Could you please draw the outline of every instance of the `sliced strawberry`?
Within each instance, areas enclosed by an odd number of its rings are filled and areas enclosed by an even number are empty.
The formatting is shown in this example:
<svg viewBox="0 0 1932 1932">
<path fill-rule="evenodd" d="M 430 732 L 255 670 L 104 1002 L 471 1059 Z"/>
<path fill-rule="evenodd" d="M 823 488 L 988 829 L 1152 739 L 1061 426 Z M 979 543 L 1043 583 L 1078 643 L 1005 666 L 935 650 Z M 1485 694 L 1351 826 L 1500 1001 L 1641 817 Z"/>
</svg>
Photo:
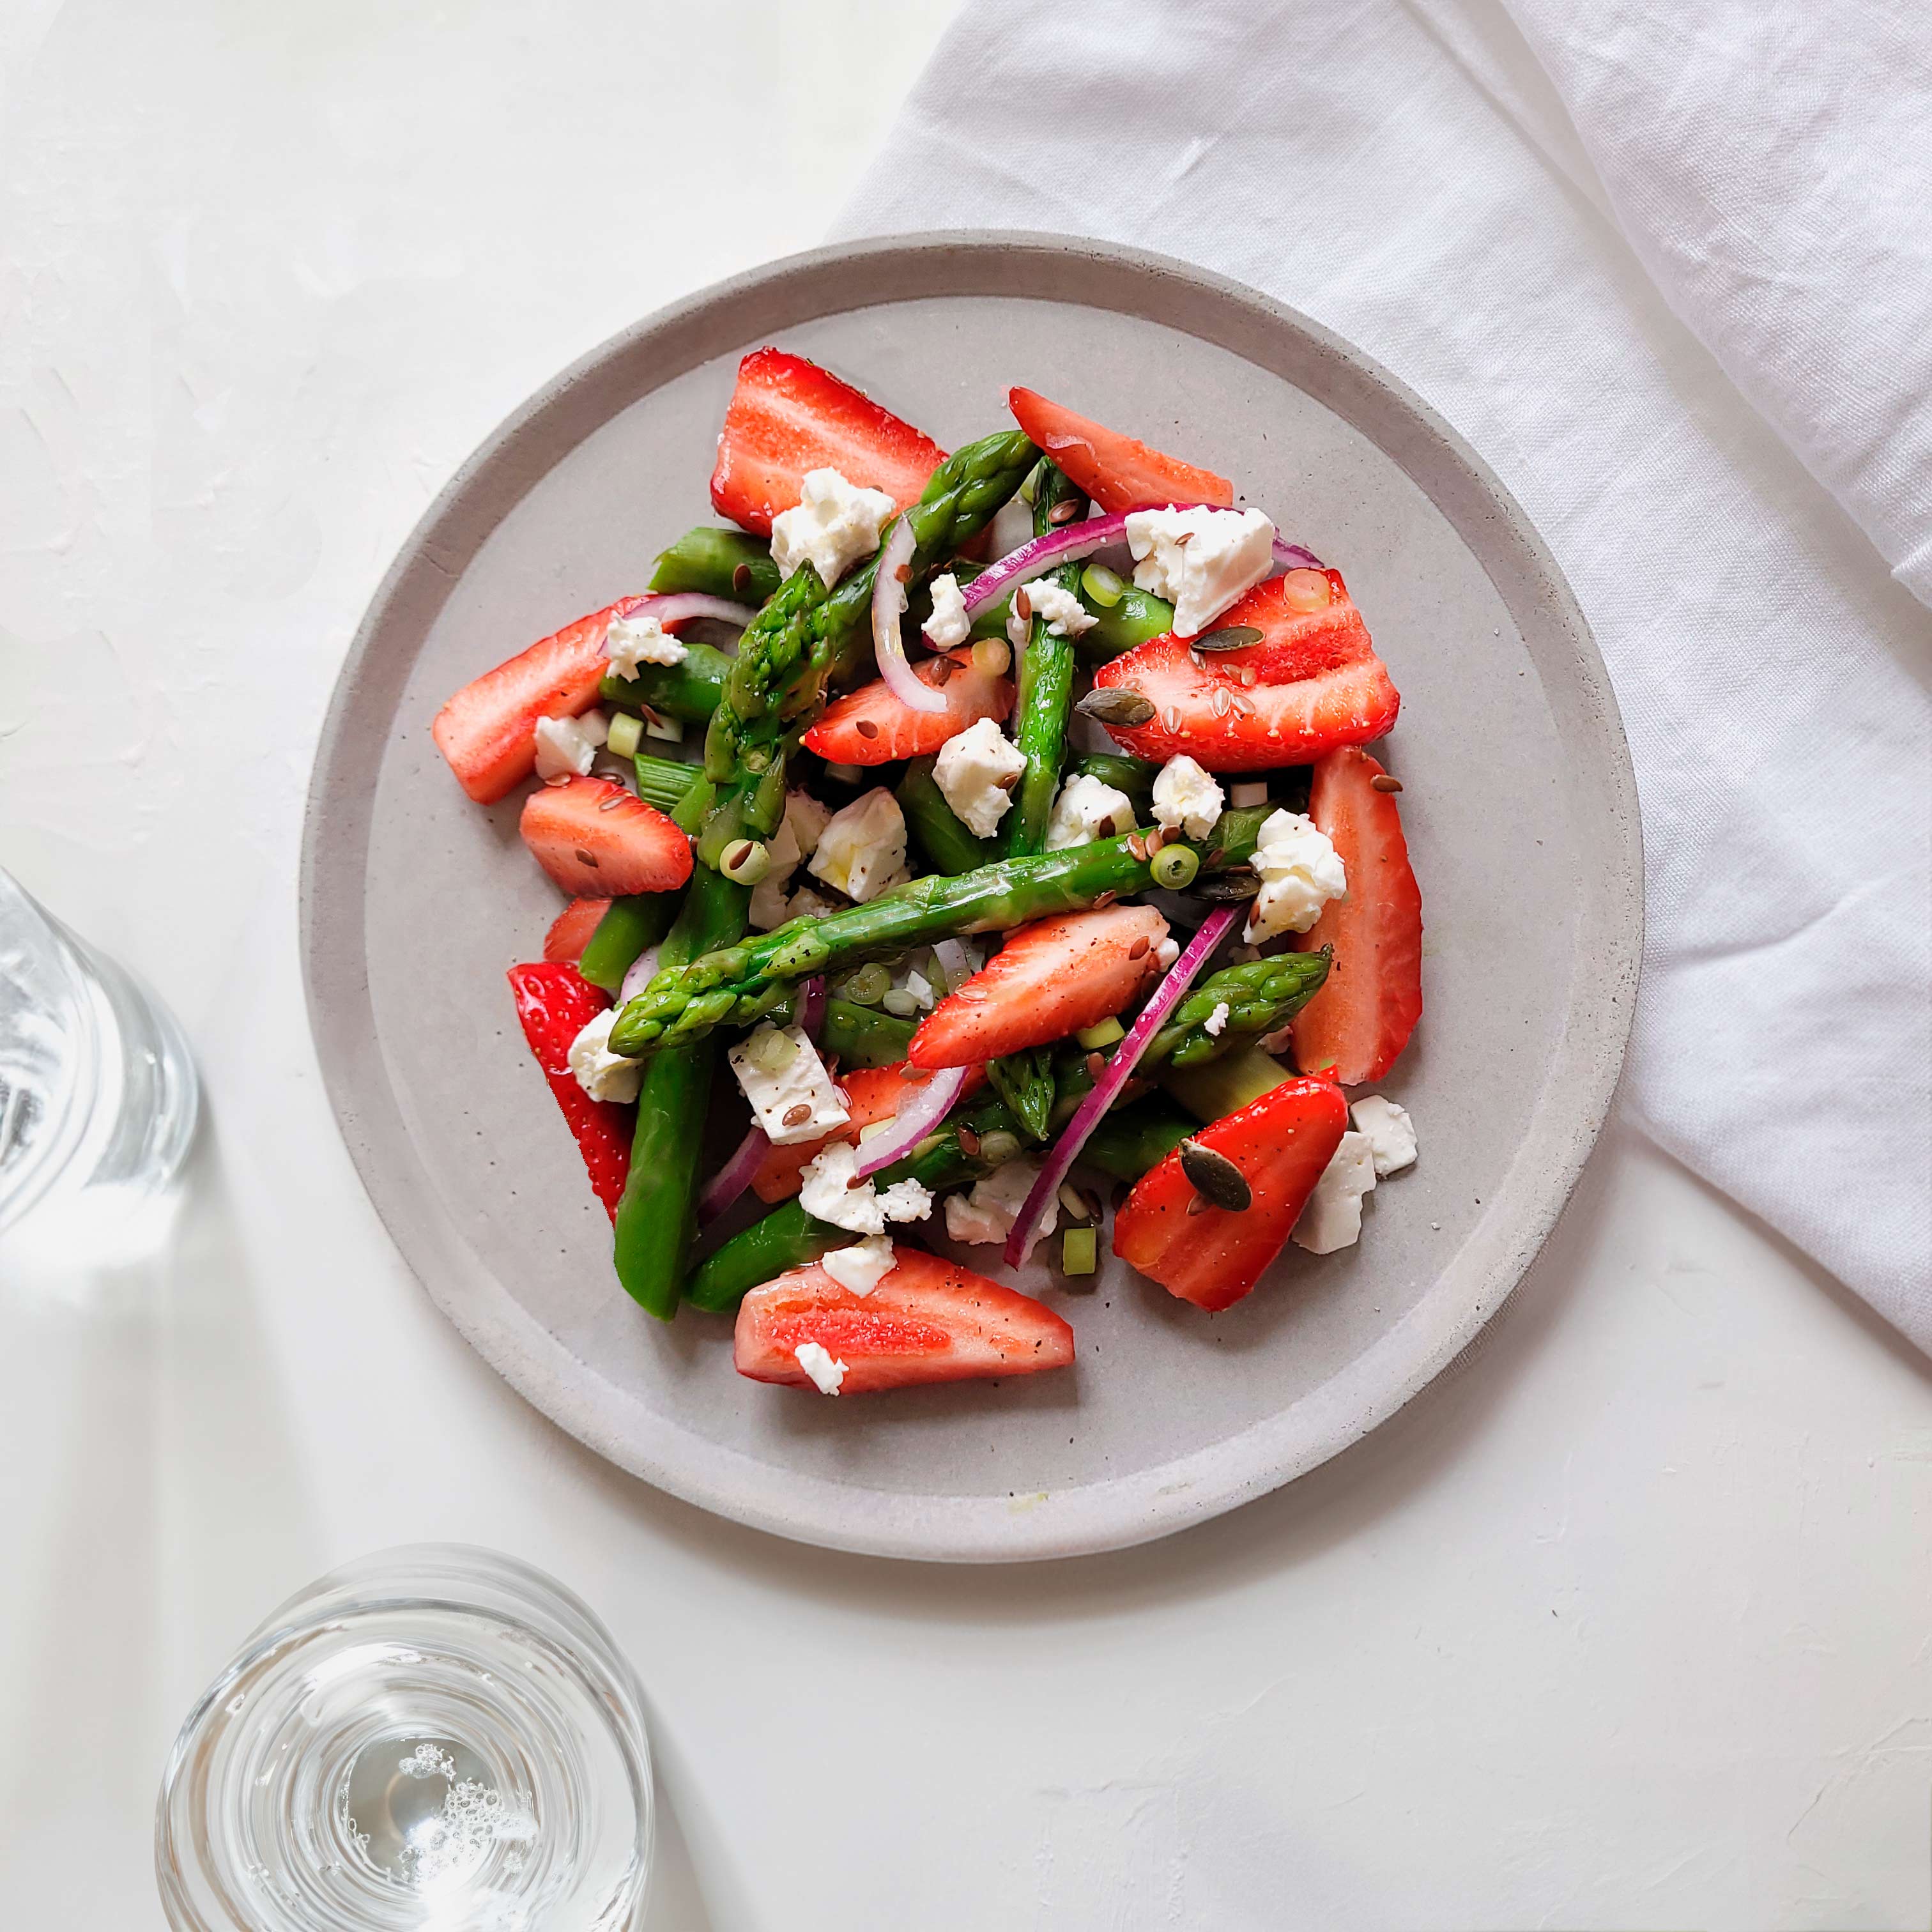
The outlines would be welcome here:
<svg viewBox="0 0 1932 1932">
<path fill-rule="evenodd" d="M 856 1141 L 864 1126 L 894 1118 L 904 1098 L 917 1091 L 924 1074 L 915 1069 L 921 1080 L 908 1079 L 902 1073 L 903 1062 L 877 1069 L 856 1069 L 839 1076 L 837 1082 L 844 1094 L 850 1115 L 847 1125 L 808 1143 L 769 1148 L 750 1185 L 762 1199 L 772 1204 L 789 1198 L 800 1191 L 803 1168 L 832 1141 Z M 964 1099 L 983 1083 L 983 1071 L 973 1068 L 959 1096 Z"/>
<path fill-rule="evenodd" d="M 1332 747 L 1370 741 L 1393 727 L 1400 698 L 1338 572 L 1297 572 L 1255 587 L 1217 620 L 1215 628 L 1250 626 L 1263 632 L 1260 641 L 1239 650 L 1199 653 L 1170 633 L 1143 644 L 1099 668 L 1096 686 L 1130 688 L 1154 705 L 1154 717 L 1137 728 L 1108 727 L 1116 741 L 1136 754 L 1160 761 L 1185 752 L 1212 772 L 1238 772 L 1309 762 Z M 1308 608 L 1325 575 L 1330 598 L 1317 608 Z"/>
<path fill-rule="evenodd" d="M 917 1384 L 1032 1373 L 1070 1365 L 1073 1360 L 1074 1332 L 1065 1321 L 1035 1300 L 915 1247 L 897 1245 L 895 1265 L 867 1295 L 854 1294 L 814 1264 L 793 1270 L 748 1293 L 740 1305 L 734 1336 L 734 1364 L 741 1375 L 763 1382 L 807 1388 L 814 1386 L 794 1353 L 801 1343 L 815 1342 L 845 1367 L 840 1394 L 858 1394 Z"/>
<path fill-rule="evenodd" d="M 1011 934 L 999 954 L 928 1015 L 914 1034 L 908 1057 L 914 1065 L 934 1068 L 970 1065 L 1054 1040 L 1120 1012 L 1158 970 L 1157 950 L 1168 929 L 1164 919 L 1152 908 L 1136 905 L 1080 912 L 1039 920 Z"/>
<path fill-rule="evenodd" d="M 1338 1088 L 1327 1082 L 1297 1078 L 1286 1082 L 1249 1106 L 1203 1128 L 1193 1139 L 1234 1163 L 1252 1191 L 1251 1204 L 1238 1212 L 1210 1204 L 1189 1211 L 1201 1198 L 1183 1170 L 1178 1147 L 1141 1179 L 1115 1216 L 1112 1244 L 1118 1256 L 1177 1297 L 1211 1312 L 1224 1309 L 1246 1294 L 1281 1250 L 1348 1126 L 1348 1107 Z"/>
<path fill-rule="evenodd" d="M 902 508 L 916 501 L 945 452 L 923 434 L 847 383 L 802 357 L 766 346 L 744 357 L 718 440 L 717 460 L 710 485 L 712 502 L 718 513 L 760 536 L 769 536 L 775 516 L 799 504 L 805 475 L 818 467 L 835 467 L 851 484 L 884 491 Z"/>
<path fill-rule="evenodd" d="M 573 898 L 550 926 L 544 941 L 543 957 L 546 962 L 576 963 L 611 902 L 608 898 Z"/>
<path fill-rule="evenodd" d="M 1012 709 L 1015 688 L 1007 679 L 987 676 L 973 667 L 970 652 L 963 649 L 921 661 L 914 670 L 924 682 L 939 686 L 947 700 L 945 710 L 927 713 L 907 706 L 880 679 L 860 687 L 831 704 L 802 740 L 805 745 L 832 762 L 868 766 L 936 752 L 950 739 L 985 716 L 1004 722 Z"/>
<path fill-rule="evenodd" d="M 474 680 L 447 701 L 433 723 L 432 737 L 470 797 L 484 804 L 499 801 L 535 770 L 535 726 L 541 718 L 577 716 L 592 706 L 607 664 L 604 643 L 611 620 L 631 614 L 644 600 L 632 596 L 574 622 Z"/>
<path fill-rule="evenodd" d="M 592 1100 L 568 1066 L 568 1050 L 584 1026 L 610 1004 L 607 994 L 586 983 L 568 962 L 518 964 L 507 975 L 526 1038 L 580 1148 L 595 1192 L 614 1219 L 628 1169 L 632 1130 L 632 1110 L 613 1102 Z"/>
<path fill-rule="evenodd" d="M 610 779 L 574 776 L 562 784 L 542 786 L 526 800 L 520 821 L 523 839 L 555 884 L 571 895 L 624 896 L 671 889 L 685 884 L 693 867 L 689 837 L 662 812 Z"/>
<path fill-rule="evenodd" d="M 1010 408 L 1024 434 L 1076 484 L 1108 512 L 1122 512 L 1148 506 L 1199 502 L 1228 507 L 1234 500 L 1230 480 L 1166 454 L 1139 441 L 1093 422 L 1024 387 L 1010 390 Z"/>
<path fill-rule="evenodd" d="M 1325 906 L 1316 926 L 1295 942 L 1303 950 L 1332 945 L 1334 961 L 1322 988 L 1292 1022 L 1296 1062 L 1305 1068 L 1324 1067 L 1343 1085 L 1380 1080 L 1408 1040 L 1421 1012 L 1421 896 L 1408 857 L 1395 797 L 1372 785 L 1384 767 L 1360 748 L 1345 748 L 1326 754 L 1313 766 L 1309 814 L 1334 844 L 1347 873 L 1347 896 Z"/>
</svg>

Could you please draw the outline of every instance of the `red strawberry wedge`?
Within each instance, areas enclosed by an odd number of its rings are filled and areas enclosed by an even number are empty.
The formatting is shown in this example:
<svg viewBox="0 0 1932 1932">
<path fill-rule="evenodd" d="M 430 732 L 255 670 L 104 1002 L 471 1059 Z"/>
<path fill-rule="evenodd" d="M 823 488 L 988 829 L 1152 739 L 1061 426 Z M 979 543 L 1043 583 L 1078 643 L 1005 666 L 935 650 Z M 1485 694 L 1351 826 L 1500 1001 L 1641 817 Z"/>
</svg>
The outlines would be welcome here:
<svg viewBox="0 0 1932 1932">
<path fill-rule="evenodd" d="M 668 890 L 682 885 L 692 874 L 692 856 L 688 836 L 662 812 L 610 779 L 579 776 L 557 785 L 544 785 L 531 795 L 521 812 L 520 831 L 525 842 L 554 884 L 572 896 L 616 897 Z"/>
<path fill-rule="evenodd" d="M 1148 506 L 1199 502 L 1228 507 L 1234 500 L 1230 480 L 1175 458 L 1081 416 L 1022 386 L 1010 391 L 1010 407 L 1022 430 L 1070 478 L 1108 512 L 1122 512 Z"/>
<path fill-rule="evenodd" d="M 1135 754 L 1159 761 L 1184 752 L 1214 772 L 1240 772 L 1311 761 L 1334 746 L 1364 742 L 1384 734 L 1396 722 L 1400 698 L 1338 572 L 1296 572 L 1255 587 L 1216 620 L 1215 628 L 1250 626 L 1263 633 L 1257 643 L 1236 650 L 1201 653 L 1171 634 L 1150 640 L 1099 668 L 1096 686 L 1132 690 L 1154 706 L 1154 716 L 1138 727 L 1107 727 L 1118 742 Z"/>
<path fill-rule="evenodd" d="M 1351 747 L 1329 752 L 1314 764 L 1309 816 L 1334 844 L 1347 872 L 1348 894 L 1325 906 L 1316 926 L 1294 942 L 1301 950 L 1332 945 L 1334 962 L 1322 987 L 1292 1022 L 1296 1063 L 1349 1086 L 1379 1080 L 1388 1072 L 1408 1040 L 1422 1012 L 1421 958 L 1423 927 L 1420 894 L 1409 859 L 1394 796 L 1373 785 L 1384 768 L 1366 752 Z"/>
<path fill-rule="evenodd" d="M 814 468 L 835 467 L 852 484 L 884 491 L 902 508 L 916 501 L 945 452 L 923 434 L 844 382 L 802 357 L 767 346 L 744 357 L 718 440 L 717 461 L 710 483 L 711 500 L 718 513 L 755 534 L 769 536 L 775 516 L 799 504 L 805 476 Z"/>
<path fill-rule="evenodd" d="M 628 615 L 644 599 L 629 596 L 568 626 L 472 681 L 448 700 L 434 719 L 431 736 L 470 796 L 482 804 L 496 802 L 531 775 L 535 767 L 534 728 L 540 718 L 579 715 L 593 704 L 607 663 L 604 645 L 613 617 Z"/>
<path fill-rule="evenodd" d="M 584 1025 L 610 1004 L 606 994 L 585 982 L 572 964 L 555 962 L 513 966 L 507 975 L 525 1036 L 579 1146 L 594 1190 L 614 1219 L 628 1172 L 632 1128 L 631 1109 L 612 1102 L 591 1100 L 569 1069 L 568 1052 Z"/>
<path fill-rule="evenodd" d="M 903 703 L 881 679 L 863 686 L 830 704 L 803 740 L 804 745 L 832 762 L 867 766 L 936 752 L 947 740 L 983 717 L 1004 722 L 1013 708 L 1014 686 L 1008 679 L 986 676 L 972 665 L 970 652 L 963 650 L 923 660 L 914 669 L 924 682 L 939 685 L 947 701 L 945 710 L 931 712 L 917 711 Z M 947 667 L 942 682 L 940 667 Z"/>
<path fill-rule="evenodd" d="M 908 1049 L 914 1066 L 937 1068 L 971 1065 L 1057 1040 L 1121 1012 L 1158 970 L 1158 949 L 1168 930 L 1165 920 L 1152 908 L 1134 905 L 1080 912 L 1039 920 L 1012 933 L 994 958 L 936 1007 L 919 1026 Z"/>
<path fill-rule="evenodd" d="M 609 898 L 574 898 L 551 925 L 544 940 L 543 956 L 545 962 L 575 963 L 610 906 Z"/>
<path fill-rule="evenodd" d="M 1178 1148 L 1140 1179 L 1115 1216 L 1112 1245 L 1120 1258 L 1181 1299 L 1212 1312 L 1224 1309 L 1247 1294 L 1281 1250 L 1348 1126 L 1348 1106 L 1338 1088 L 1327 1081 L 1291 1079 L 1240 1110 L 1202 1127 L 1193 1140 L 1233 1163 L 1250 1190 L 1250 1205 L 1238 1211 L 1204 1202 L 1182 1168 L 1183 1149 Z"/>
<path fill-rule="evenodd" d="M 1065 1320 L 1032 1298 L 910 1246 L 895 1246 L 896 1264 L 866 1296 L 854 1294 L 814 1264 L 793 1270 L 748 1293 L 739 1306 L 734 1336 L 734 1364 L 740 1374 L 760 1382 L 808 1388 L 817 1385 L 797 1357 L 800 1346 L 816 1344 L 832 1364 L 843 1364 L 836 1393 L 851 1396 L 919 1384 L 1034 1373 L 1068 1366 L 1073 1361 L 1074 1333 Z"/>
</svg>

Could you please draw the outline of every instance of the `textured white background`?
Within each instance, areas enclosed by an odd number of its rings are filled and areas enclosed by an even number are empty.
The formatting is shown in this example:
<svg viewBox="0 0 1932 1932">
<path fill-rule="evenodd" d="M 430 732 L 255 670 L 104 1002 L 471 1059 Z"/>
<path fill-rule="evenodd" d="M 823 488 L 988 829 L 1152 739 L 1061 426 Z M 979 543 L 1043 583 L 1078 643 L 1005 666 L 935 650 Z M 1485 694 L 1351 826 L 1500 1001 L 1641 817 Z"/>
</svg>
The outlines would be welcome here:
<svg viewBox="0 0 1932 1932">
<path fill-rule="evenodd" d="M 328 1564 L 394 1540 L 444 1536 L 496 1544 L 556 1570 L 611 1622 L 650 1694 L 665 1810 L 656 1928 L 734 1932 L 901 1922 L 928 1927 L 1913 1927 L 1932 1909 L 1932 1384 L 1924 1363 L 1785 1248 L 1637 1142 L 1607 1141 L 1544 1260 L 1472 1360 L 1381 1433 L 1290 1491 L 1154 1548 L 1076 1564 L 958 1574 L 814 1553 L 713 1522 L 604 1468 L 514 1398 L 430 1310 L 368 1210 L 323 1103 L 301 1006 L 293 891 L 302 793 L 322 706 L 364 601 L 427 500 L 496 418 L 560 364 L 664 299 L 820 236 L 950 10 L 909 4 L 336 4 L 263 8 L 249 0 L 12 0 L 0 32 L 0 862 L 160 986 L 196 1037 L 212 1114 L 177 1252 L 154 1268 L 93 1274 L 8 1267 L 0 1291 L 0 1925 L 152 1927 L 148 1810 L 164 1746 L 184 1707 L 259 1614 Z"/>
</svg>

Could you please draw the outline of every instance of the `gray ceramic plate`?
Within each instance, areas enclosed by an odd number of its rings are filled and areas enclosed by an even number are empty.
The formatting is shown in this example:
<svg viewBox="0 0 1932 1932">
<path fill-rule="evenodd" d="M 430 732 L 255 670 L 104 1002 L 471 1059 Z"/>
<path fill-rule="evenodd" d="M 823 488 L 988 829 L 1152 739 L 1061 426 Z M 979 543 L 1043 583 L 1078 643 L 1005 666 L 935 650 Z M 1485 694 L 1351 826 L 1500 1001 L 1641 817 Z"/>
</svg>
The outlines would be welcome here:
<svg viewBox="0 0 1932 1932">
<path fill-rule="evenodd" d="M 430 509 L 389 573 L 348 656 L 322 736 L 305 824 L 302 920 L 310 1005 L 322 1067 L 346 1139 L 380 1213 L 440 1309 L 528 1400 L 605 1457 L 694 1503 L 788 1536 L 860 1551 L 964 1561 L 1056 1556 L 1134 1544 L 1222 1511 L 1319 1464 L 1388 1416 L 1456 1356 L 1511 1290 L 1556 1219 L 1606 1113 L 1624 1051 L 1640 951 L 1640 854 L 1630 766 L 1604 668 L 1571 594 L 1524 514 L 1473 452 L 1416 398 L 1359 352 L 1290 310 L 1167 259 L 1041 236 L 942 234 L 819 251 L 740 278 L 640 324 L 560 376 L 488 440 Z M 1426 1019 L 1387 1088 L 1415 1117 L 1421 1161 L 1376 1192 L 1359 1247 L 1319 1260 L 1292 1247 L 1250 1298 L 1211 1319 L 1122 1270 L 1064 1306 L 1079 1335 L 1071 1373 L 832 1402 L 740 1381 L 723 1323 L 688 1314 L 668 1329 L 639 1315 L 610 1276 L 608 1226 L 515 1027 L 502 974 L 536 952 L 558 902 L 516 836 L 517 799 L 488 811 L 468 803 L 434 751 L 428 728 L 442 698 L 480 670 L 642 581 L 656 549 L 705 514 L 715 436 L 742 352 L 772 340 L 827 363 L 950 448 L 1005 422 L 1004 392 L 1021 382 L 1213 466 L 1346 574 L 1405 699 L 1384 757 L 1405 779 L 1404 817 L 1426 906 Z"/>
</svg>

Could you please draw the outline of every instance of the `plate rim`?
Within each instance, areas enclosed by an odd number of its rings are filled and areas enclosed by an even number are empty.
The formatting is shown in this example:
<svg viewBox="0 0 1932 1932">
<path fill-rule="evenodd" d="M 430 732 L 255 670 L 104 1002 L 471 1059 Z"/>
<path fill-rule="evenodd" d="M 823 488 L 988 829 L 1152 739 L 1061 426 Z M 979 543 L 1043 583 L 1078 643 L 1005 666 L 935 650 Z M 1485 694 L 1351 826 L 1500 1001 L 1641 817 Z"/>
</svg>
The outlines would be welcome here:
<svg viewBox="0 0 1932 1932">
<path fill-rule="evenodd" d="M 1334 330 L 1252 287 L 1175 258 L 1112 242 L 1032 230 L 916 231 L 833 244 L 788 256 L 716 282 L 656 310 L 580 356 L 506 416 L 458 467 L 415 524 L 374 592 L 340 664 L 318 740 L 304 805 L 299 877 L 299 941 L 307 1013 L 324 1088 L 358 1178 L 397 1250 L 441 1312 L 524 1400 L 608 1462 L 699 1508 L 788 1538 L 848 1552 L 917 1560 L 1007 1562 L 1083 1556 L 1150 1541 L 1208 1519 L 1308 1473 L 1393 1416 L 1472 1345 L 1527 1272 L 1567 1204 L 1610 1110 L 1628 1050 L 1642 951 L 1643 858 L 1634 768 L 1612 686 L 1584 614 L 1546 542 L 1472 445 L 1410 386 Z M 1418 1305 L 1322 1388 L 1345 1412 L 1314 1441 L 1238 1450 L 1282 1420 L 1281 1411 L 1175 1461 L 1063 1491 L 1054 1506 L 872 1489 L 794 1472 L 779 1507 L 761 1497 L 767 1464 L 710 1442 L 694 1469 L 667 1457 L 674 1444 L 695 1440 L 572 1352 L 476 1262 L 421 1165 L 406 1178 L 392 1156 L 414 1145 L 377 1043 L 361 920 L 346 944 L 322 910 L 338 881 L 364 880 L 374 791 L 334 798 L 337 764 L 363 710 L 404 683 L 414 662 L 378 666 L 374 652 L 392 622 L 431 622 L 470 560 L 532 485 L 554 468 L 582 384 L 616 363 L 687 338 L 716 311 L 833 271 L 856 271 L 851 301 L 818 306 L 814 317 L 920 298 L 865 286 L 893 270 L 950 269 L 963 284 L 1000 267 L 1070 255 L 1214 298 L 1220 309 L 1295 338 L 1426 434 L 1472 492 L 1466 515 L 1498 520 L 1523 566 L 1522 590 L 1547 600 L 1544 622 L 1566 643 L 1576 727 L 1594 742 L 1616 868 L 1582 904 L 1563 1026 L 1522 1144 L 1560 1129 L 1522 1206 L 1501 1213 L 1513 1186 L 1522 1192 L 1521 1147 L 1485 1217 Z M 1460 518 L 1384 443 L 1328 395 L 1316 398 L 1402 467 L 1471 550 L 1520 625 L 1518 604 Z M 458 560 L 437 541 L 453 516 L 477 522 L 484 529 Z M 1450 1271 L 1473 1273 L 1474 1290 L 1445 1312 L 1434 1305 Z M 489 1305 L 447 1288 L 452 1277 L 489 1285 Z M 614 1394 L 630 1413 L 635 1434 L 607 1420 Z M 601 409 L 586 415 L 569 448 L 611 417 Z M 1558 1087 L 1568 1101 L 1567 1122 L 1543 1119 Z M 1391 1349 L 1401 1360 L 1393 1379 L 1369 1373 Z M 705 358 L 670 365 L 640 396 Z M 541 430 L 544 445 L 534 466 L 518 460 Z"/>
</svg>

